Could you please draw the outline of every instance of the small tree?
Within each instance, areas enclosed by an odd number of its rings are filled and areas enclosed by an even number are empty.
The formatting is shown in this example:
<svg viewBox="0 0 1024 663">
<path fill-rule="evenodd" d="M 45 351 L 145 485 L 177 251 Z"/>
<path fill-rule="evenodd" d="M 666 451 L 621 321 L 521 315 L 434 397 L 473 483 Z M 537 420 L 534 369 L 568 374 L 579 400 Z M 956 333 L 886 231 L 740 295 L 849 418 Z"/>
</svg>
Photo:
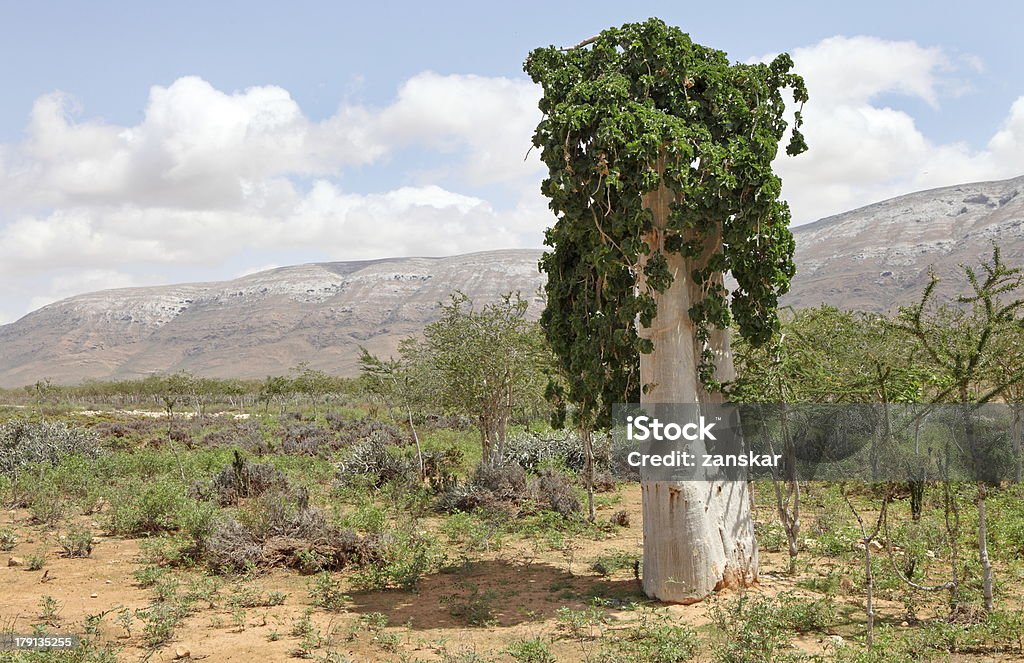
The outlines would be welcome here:
<svg viewBox="0 0 1024 663">
<path fill-rule="evenodd" d="M 174 414 L 179 405 L 194 401 L 197 388 L 197 378 L 188 372 L 181 371 L 170 374 L 151 376 L 145 379 L 142 387 L 145 393 L 157 399 L 162 405 L 168 421 L 168 436 L 173 432 Z"/>
<path fill-rule="evenodd" d="M 368 380 L 371 392 L 379 395 L 386 399 L 399 402 L 404 410 L 416 447 L 421 481 L 425 479 L 425 468 L 421 444 L 415 425 L 413 413 L 414 406 L 419 400 L 418 388 L 421 381 L 416 379 L 413 368 L 401 360 L 392 359 L 384 361 L 371 354 L 366 348 L 360 346 L 360 366 L 363 374 Z"/>
<path fill-rule="evenodd" d="M 1014 380 L 1024 369 L 1024 325 L 1013 325 L 996 339 L 995 361 L 993 381 L 1008 384 L 1002 395 L 1011 410 L 1012 421 L 1010 434 L 1013 457 L 1013 483 L 1021 483 L 1024 472 L 1024 450 L 1022 446 L 1024 435 L 1024 380 Z"/>
<path fill-rule="evenodd" d="M 847 366 L 855 322 L 853 315 L 831 307 L 821 307 L 792 313 L 783 322 L 782 332 L 769 343 L 761 346 L 752 346 L 741 338 L 736 347 L 736 362 L 739 376 L 732 388 L 732 398 L 748 403 L 778 404 L 769 406 L 773 411 L 778 408 L 782 453 L 786 461 L 780 471 L 773 468 L 772 475 L 778 516 L 786 534 L 790 561 L 789 572 L 795 572 L 799 549 L 801 494 L 800 478 L 797 474 L 797 455 L 791 431 L 795 423 L 788 404 L 847 400 L 850 396 L 844 370 L 839 370 L 839 365 Z"/>
<path fill-rule="evenodd" d="M 508 426 L 513 417 L 541 399 L 545 382 L 545 367 L 550 361 L 537 325 L 526 320 L 527 303 L 516 294 L 504 296 L 500 302 L 474 309 L 472 300 L 458 291 L 442 309 L 442 318 L 426 327 L 422 340 L 408 339 L 400 348 L 402 361 L 421 375 L 426 382 L 422 387 L 430 400 L 448 411 L 468 414 L 476 419 L 480 432 L 484 463 L 502 463 Z"/>
<path fill-rule="evenodd" d="M 1024 299 L 1020 298 L 1024 282 L 1024 272 L 1019 268 L 1011 268 L 1003 263 L 999 247 L 994 244 L 991 261 L 983 264 L 980 273 L 967 265 L 963 269 L 972 293 L 958 298 L 959 307 L 935 304 L 934 295 L 939 279 L 934 273 L 918 305 L 901 310 L 895 327 L 915 339 L 935 370 L 942 386 L 934 400 L 954 400 L 972 410 L 1001 396 L 1009 389 L 1024 381 L 1024 365 L 1008 371 L 1001 368 L 1001 360 L 997 353 L 1000 340 L 1018 333 L 1024 322 L 1019 316 L 1024 307 Z M 979 477 L 977 483 L 978 541 L 979 560 L 982 568 L 985 611 L 993 610 L 993 578 L 987 543 L 986 502 L 989 485 L 988 477 Z M 975 457 L 983 451 L 977 447 L 972 415 L 968 411 L 965 434 L 969 444 L 975 443 L 969 451 L 977 472 L 984 461 Z"/>
<path fill-rule="evenodd" d="M 271 402 L 283 400 L 287 395 L 293 391 L 293 382 L 285 376 L 267 376 L 260 386 L 257 398 L 258 402 L 262 403 L 264 407 L 264 414 L 268 413 Z"/>
<path fill-rule="evenodd" d="M 308 362 L 302 362 L 292 369 L 296 376 L 292 381 L 293 388 L 297 392 L 307 397 L 311 402 L 314 416 L 317 412 L 318 404 L 329 396 L 334 390 L 334 383 L 330 376 L 322 371 L 311 367 Z"/>
<path fill-rule="evenodd" d="M 179 404 L 195 401 L 197 390 L 197 377 L 185 371 L 180 371 L 171 374 L 150 376 L 144 380 L 141 386 L 145 393 L 156 398 L 162 403 L 168 422 L 167 434 L 169 438 L 173 435 L 174 413 Z M 185 471 L 173 440 L 169 440 L 169 446 L 175 458 L 182 481 L 185 481 Z"/>
</svg>

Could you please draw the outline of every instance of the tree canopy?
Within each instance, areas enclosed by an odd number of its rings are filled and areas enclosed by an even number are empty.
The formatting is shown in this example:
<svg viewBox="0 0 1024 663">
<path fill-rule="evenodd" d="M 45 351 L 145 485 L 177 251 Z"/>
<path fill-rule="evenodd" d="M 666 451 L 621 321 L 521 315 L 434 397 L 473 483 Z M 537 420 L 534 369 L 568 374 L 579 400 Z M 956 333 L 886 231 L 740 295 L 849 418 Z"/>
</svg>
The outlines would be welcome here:
<svg viewBox="0 0 1024 663">
<path fill-rule="evenodd" d="M 607 424 L 612 402 L 636 401 L 640 392 L 638 357 L 653 350 L 653 342 L 638 335 L 637 323 L 648 328 L 658 312 L 652 292 L 664 292 L 673 282 L 664 254 L 671 252 L 702 260 L 692 276 L 704 295 L 689 311 L 705 349 L 700 364 L 701 381 L 710 389 L 719 389 L 707 341 L 712 328 L 725 328 L 734 319 L 741 334 L 755 345 L 767 341 L 778 328 L 776 305 L 794 272 L 789 206 L 780 200 L 781 182 L 770 168 L 787 128 L 783 91 L 789 88 L 800 105 L 808 99 L 803 80 L 792 72 L 792 59 L 784 53 L 769 63 L 733 64 L 724 52 L 695 44 L 687 34 L 656 19 L 606 30 L 575 48 L 538 48 L 528 56 L 524 69 L 544 90 L 539 106 L 544 115 L 532 139 L 550 173 L 541 187 L 558 219 L 544 240 L 552 248 L 540 261 L 547 276 L 548 305 L 541 322 L 568 381 L 568 398 L 578 406 L 578 417 Z M 641 199 L 664 183 L 677 197 L 657 249 L 651 249 L 652 215 Z M 798 109 L 787 152 L 792 155 L 806 150 Z M 730 271 L 738 284 L 730 297 L 719 278 Z"/>
</svg>

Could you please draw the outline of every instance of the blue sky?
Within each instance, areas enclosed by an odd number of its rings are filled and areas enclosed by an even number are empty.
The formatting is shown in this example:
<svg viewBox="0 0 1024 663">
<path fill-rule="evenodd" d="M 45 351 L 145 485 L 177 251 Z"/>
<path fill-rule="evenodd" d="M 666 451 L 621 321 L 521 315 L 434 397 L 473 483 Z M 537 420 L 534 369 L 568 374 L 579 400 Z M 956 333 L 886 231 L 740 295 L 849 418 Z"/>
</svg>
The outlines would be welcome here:
<svg viewBox="0 0 1024 663">
<path fill-rule="evenodd" d="M 482 3 L 176 2 L 0 2 L 0 79 L 5 87 L 0 112 L 0 324 L 50 301 L 91 289 L 232 277 L 261 268 L 298 262 L 444 253 L 540 244 L 542 230 L 551 220 L 537 189 L 543 173 L 535 157 L 523 162 L 535 116 L 536 91 L 521 71 L 522 59 L 535 46 L 573 43 L 609 26 L 656 15 L 742 61 L 789 50 L 809 82 L 808 155 L 778 163 L 797 224 L 919 188 L 1024 174 L 1024 97 L 1024 73 L 1016 47 L 1024 13 L 1019 3 L 868 2 L 850 3 Z"/>
</svg>

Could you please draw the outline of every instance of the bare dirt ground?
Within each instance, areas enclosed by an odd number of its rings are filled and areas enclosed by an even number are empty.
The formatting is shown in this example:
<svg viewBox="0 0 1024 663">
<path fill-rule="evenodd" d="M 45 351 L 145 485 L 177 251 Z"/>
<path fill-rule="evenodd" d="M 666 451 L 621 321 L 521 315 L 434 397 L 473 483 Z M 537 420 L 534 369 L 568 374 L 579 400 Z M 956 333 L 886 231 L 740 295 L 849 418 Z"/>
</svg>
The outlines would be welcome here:
<svg viewBox="0 0 1024 663">
<path fill-rule="evenodd" d="M 114 621 L 120 609 L 143 609 L 153 601 L 152 590 L 140 588 L 132 573 L 140 568 L 140 540 L 102 536 L 97 523 L 84 516 L 78 522 L 93 529 L 96 543 L 90 558 L 61 558 L 57 532 L 30 523 L 25 510 L 0 513 L 0 526 L 13 527 L 20 539 L 11 551 L 0 554 L 0 623 L 15 632 L 28 633 L 42 621 L 41 602 L 51 596 L 59 607 L 46 623 L 50 633 L 80 633 L 88 616 L 107 613 L 101 623 L 102 638 L 122 648 L 119 661 L 205 660 L 215 662 L 287 661 L 302 654 L 301 636 L 293 634 L 306 615 L 329 643 L 315 652 L 318 661 L 436 661 L 511 660 L 503 651 L 519 639 L 544 638 L 558 661 L 595 661 L 598 645 L 567 636 L 558 626 L 559 608 L 584 609 L 595 596 L 604 598 L 611 629 L 623 628 L 637 619 L 629 604 L 643 598 L 631 569 L 602 578 L 589 570 L 587 561 L 616 550 L 638 554 L 641 546 L 640 488 L 627 483 L 618 503 L 598 513 L 605 519 L 614 511 L 627 510 L 633 527 L 620 528 L 603 540 L 581 539 L 560 550 L 545 549 L 525 540 L 511 540 L 499 550 L 482 553 L 447 571 L 424 578 L 417 591 L 350 592 L 345 611 L 331 612 L 315 609 L 308 593 L 310 578 L 285 569 L 248 579 L 225 579 L 217 594 L 227 596 L 233 584 L 241 583 L 264 592 L 284 592 L 283 605 L 232 610 L 221 599 L 202 604 L 176 628 L 172 640 L 155 651 L 146 648 L 139 622 L 128 630 Z M 838 597 L 840 618 L 830 635 L 798 636 L 793 646 L 806 653 L 821 653 L 833 641 L 863 633 L 861 589 L 845 586 Z M 784 553 L 763 553 L 760 584 L 749 591 L 771 595 L 797 588 L 798 577 L 785 574 L 788 561 Z M 662 608 L 673 619 L 699 630 L 710 628 L 707 603 Z M 461 601 L 471 603 L 475 595 L 489 609 L 485 622 L 475 627 L 453 613 L 451 606 Z M 880 620 L 899 626 L 900 604 L 878 601 Z M 386 616 L 388 627 L 378 630 L 364 625 L 376 612 Z M 1013 661 L 1024 657 L 963 656 L 952 660 Z M 184 583 L 204 576 L 200 571 L 174 571 Z M 46 555 L 43 569 L 27 570 L 32 555 Z"/>
</svg>

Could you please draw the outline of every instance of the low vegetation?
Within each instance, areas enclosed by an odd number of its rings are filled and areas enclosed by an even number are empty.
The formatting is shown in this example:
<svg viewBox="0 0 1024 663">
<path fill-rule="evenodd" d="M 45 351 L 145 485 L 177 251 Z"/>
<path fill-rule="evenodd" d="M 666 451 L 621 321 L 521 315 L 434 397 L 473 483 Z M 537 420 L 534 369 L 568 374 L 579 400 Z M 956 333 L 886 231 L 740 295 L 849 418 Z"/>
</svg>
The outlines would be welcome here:
<svg viewBox="0 0 1024 663">
<path fill-rule="evenodd" d="M 389 364 L 366 356 L 363 378 L 341 381 L 300 366 L 288 377 L 246 384 L 185 376 L 73 387 L 48 385 L 0 394 L 0 533 L 5 589 L 0 625 L 5 633 L 77 633 L 84 645 L 68 653 L 0 655 L 0 660 L 115 661 L 149 656 L 217 659 L 218 647 L 243 649 L 271 659 L 497 661 L 836 661 L 1009 660 L 1024 657 L 1024 499 L 1013 456 L 1002 465 L 1007 474 L 983 485 L 935 476 L 924 482 L 821 483 L 782 476 L 752 484 L 761 557 L 761 583 L 744 592 L 730 590 L 694 606 L 663 606 L 643 596 L 640 489 L 619 448 L 604 434 L 594 435 L 589 457 L 578 431 L 551 428 L 552 406 L 535 386 L 557 378 L 543 354 L 528 355 L 534 372 L 516 403 L 487 434 L 481 432 L 479 413 L 455 400 L 433 402 L 422 382 L 441 379 L 431 371 L 429 342 Z M 884 391 L 892 401 L 942 402 L 953 392 L 979 402 L 1001 385 L 997 398 L 1015 404 L 1019 384 L 1002 372 L 1015 356 L 1015 328 L 997 320 L 969 378 L 928 361 L 928 348 L 951 352 L 936 323 L 951 315 L 925 307 L 888 320 L 822 308 L 795 313 L 784 321 L 782 345 L 738 348 L 736 398 L 822 403 L 872 399 Z M 507 315 L 521 331 L 514 298 L 479 315 Z M 469 301 L 456 301 L 445 324 L 473 318 Z M 968 308 L 974 318 L 955 318 L 962 327 L 987 324 L 984 310 Z"/>
</svg>

